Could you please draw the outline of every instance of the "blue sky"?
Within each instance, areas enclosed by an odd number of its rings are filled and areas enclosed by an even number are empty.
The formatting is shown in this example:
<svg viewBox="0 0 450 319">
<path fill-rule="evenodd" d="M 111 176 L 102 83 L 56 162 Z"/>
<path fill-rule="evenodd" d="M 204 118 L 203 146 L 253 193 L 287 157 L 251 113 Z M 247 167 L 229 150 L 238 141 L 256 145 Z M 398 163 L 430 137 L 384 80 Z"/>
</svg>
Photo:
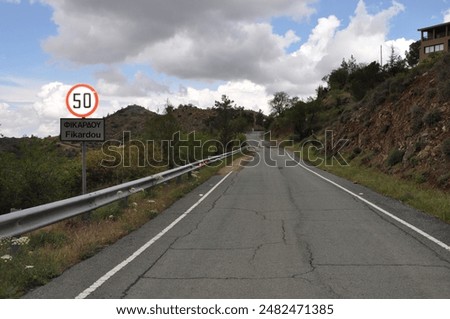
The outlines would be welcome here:
<svg viewBox="0 0 450 319">
<path fill-rule="evenodd" d="M 66 116 L 63 101 L 65 92 L 75 83 L 89 83 L 99 90 L 101 105 L 97 116 L 103 116 L 129 104 L 138 103 L 152 110 L 162 109 L 168 98 L 173 104 L 191 103 L 204 107 L 210 106 L 223 94 L 227 94 L 239 104 L 252 109 L 267 111 L 267 99 L 275 92 L 280 90 L 302 97 L 312 96 L 321 78 L 339 64 L 342 59 L 354 54 L 359 62 L 369 62 L 378 58 L 378 47 L 393 44 L 401 54 L 413 40 L 419 39 L 418 28 L 441 23 L 450 18 L 450 5 L 448 0 L 400 1 L 347 0 L 343 1 L 322 0 L 270 1 L 197 1 L 190 7 L 190 1 L 175 0 L 129 1 L 124 11 L 122 0 L 68 1 L 52 0 L 0 0 L 0 112 L 0 133 L 9 136 L 35 135 L 42 136 L 58 134 L 57 119 Z M 373 21 L 366 28 L 364 19 Z"/>
</svg>

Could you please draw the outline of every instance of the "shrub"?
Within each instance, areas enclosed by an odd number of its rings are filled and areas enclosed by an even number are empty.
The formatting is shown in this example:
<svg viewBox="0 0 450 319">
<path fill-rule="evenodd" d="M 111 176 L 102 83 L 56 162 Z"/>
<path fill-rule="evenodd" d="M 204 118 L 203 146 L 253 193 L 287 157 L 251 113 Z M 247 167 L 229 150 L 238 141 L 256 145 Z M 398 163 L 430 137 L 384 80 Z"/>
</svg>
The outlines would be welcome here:
<svg viewBox="0 0 450 319">
<path fill-rule="evenodd" d="M 92 212 L 91 219 L 95 221 L 104 220 L 116 220 L 123 212 L 122 208 L 126 206 L 127 201 L 125 200 L 120 200 L 122 201 L 112 203 L 108 205 L 99 208 Z"/>
<path fill-rule="evenodd" d="M 387 162 L 388 166 L 392 167 L 402 162 L 403 158 L 406 152 L 398 149 L 395 149 L 391 151 L 388 157 Z"/>
<path fill-rule="evenodd" d="M 419 132 L 422 127 L 423 124 L 422 119 L 424 112 L 422 108 L 416 105 L 413 105 L 410 110 L 411 122 L 411 130 L 413 134 L 415 134 Z"/>
<path fill-rule="evenodd" d="M 445 187 L 450 185 L 450 173 L 443 175 L 438 178 L 437 181 L 437 182 L 440 187 Z"/>
<path fill-rule="evenodd" d="M 442 120 L 442 115 L 440 111 L 438 110 L 433 110 L 426 113 L 423 119 L 423 122 L 429 126 L 435 125 L 436 124 L 440 121 Z"/>
<path fill-rule="evenodd" d="M 340 121 L 340 123 L 344 124 L 348 122 L 351 118 L 352 112 L 347 110 L 345 110 L 341 115 L 339 119 Z"/>
<path fill-rule="evenodd" d="M 414 176 L 414 181 L 418 184 L 422 184 L 426 182 L 427 181 L 427 177 L 426 174 L 422 173 L 420 173 Z"/>
<path fill-rule="evenodd" d="M 426 93 L 427 98 L 431 100 L 432 99 L 437 95 L 437 89 L 435 88 L 430 88 Z"/>
<path fill-rule="evenodd" d="M 443 103 L 448 101 L 450 98 L 450 80 L 447 79 L 446 81 L 443 81 L 439 84 L 438 88 L 439 96 L 439 101 Z"/>
<path fill-rule="evenodd" d="M 353 150 L 353 154 L 358 155 L 362 153 L 362 149 L 359 147 L 355 147 Z"/>
<path fill-rule="evenodd" d="M 444 155 L 447 155 L 445 156 L 450 157 L 450 138 L 446 138 L 448 139 L 444 140 L 441 146 L 441 149 Z"/>
<path fill-rule="evenodd" d="M 352 152 L 348 158 L 349 161 L 351 161 L 357 157 L 362 153 L 362 149 L 359 147 L 355 147 Z"/>
<path fill-rule="evenodd" d="M 30 245 L 33 249 L 44 246 L 49 246 L 55 249 L 63 246 L 69 242 L 69 237 L 62 231 L 54 230 L 49 231 L 40 231 L 36 233 L 31 235 L 30 240 Z"/>
<path fill-rule="evenodd" d="M 423 110 L 420 106 L 414 105 L 413 105 L 410 110 L 410 115 L 411 113 L 412 118 L 421 117 L 423 116 Z"/>
<path fill-rule="evenodd" d="M 380 130 L 381 135 L 382 134 L 386 134 L 389 130 L 391 126 L 391 124 L 386 124 L 382 126 Z"/>
<path fill-rule="evenodd" d="M 418 165 L 419 163 L 419 161 L 417 157 L 413 156 L 409 159 L 409 163 L 414 167 Z"/>
</svg>

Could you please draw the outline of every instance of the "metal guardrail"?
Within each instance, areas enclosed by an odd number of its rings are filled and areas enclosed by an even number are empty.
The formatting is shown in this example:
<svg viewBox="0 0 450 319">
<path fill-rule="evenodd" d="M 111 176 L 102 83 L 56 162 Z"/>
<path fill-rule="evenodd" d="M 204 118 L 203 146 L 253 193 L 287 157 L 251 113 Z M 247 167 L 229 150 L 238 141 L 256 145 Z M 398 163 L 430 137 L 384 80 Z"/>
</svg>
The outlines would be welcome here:
<svg viewBox="0 0 450 319">
<path fill-rule="evenodd" d="M 170 180 L 195 170 L 203 166 L 219 161 L 242 151 L 244 149 L 240 149 L 234 151 L 215 156 L 186 165 L 133 181 L 128 182 L 86 194 L 42 205 L 25 209 L 2 215 L 0 215 L 0 239 L 10 237 L 18 236 L 72 217 L 77 216 L 122 199 L 126 198 L 135 193 Z"/>
</svg>

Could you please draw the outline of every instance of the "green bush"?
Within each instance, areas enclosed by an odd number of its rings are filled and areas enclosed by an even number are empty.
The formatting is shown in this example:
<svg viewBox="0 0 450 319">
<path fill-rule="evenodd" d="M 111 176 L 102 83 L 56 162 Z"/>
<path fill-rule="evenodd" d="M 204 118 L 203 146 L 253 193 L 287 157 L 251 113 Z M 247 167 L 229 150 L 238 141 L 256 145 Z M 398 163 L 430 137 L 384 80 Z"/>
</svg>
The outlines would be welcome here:
<svg viewBox="0 0 450 319">
<path fill-rule="evenodd" d="M 447 102 L 450 98 L 450 80 L 447 79 L 446 81 L 443 81 L 439 84 L 438 88 L 439 87 L 438 91 L 439 93 L 439 101 L 443 103 Z"/>
<path fill-rule="evenodd" d="M 445 156 L 450 157 L 450 138 L 448 138 L 444 140 L 441 146 L 441 149 L 444 155 L 447 155 Z"/>
<path fill-rule="evenodd" d="M 422 173 L 419 173 L 414 176 L 414 181 L 418 184 L 422 184 L 426 182 L 427 181 L 427 177 L 426 174 Z"/>
<path fill-rule="evenodd" d="M 429 126 L 435 125 L 436 124 L 442 120 L 442 115 L 440 111 L 438 110 L 432 110 L 428 112 L 424 115 L 423 122 Z"/>
<path fill-rule="evenodd" d="M 116 220 L 123 212 L 122 208 L 125 207 L 126 200 L 125 199 L 118 202 L 115 202 L 105 206 L 99 208 L 92 212 L 91 219 L 95 221 L 104 220 Z"/>
<path fill-rule="evenodd" d="M 411 130 L 413 134 L 417 134 L 420 130 L 422 128 L 423 124 L 422 117 L 423 119 L 424 112 L 422 108 L 416 105 L 413 105 L 410 110 L 411 124 Z"/>
<path fill-rule="evenodd" d="M 450 185 L 450 173 L 443 175 L 438 178 L 437 181 L 438 185 L 441 187 L 446 187 Z"/>
<path fill-rule="evenodd" d="M 68 243 L 69 239 L 65 233 L 61 231 L 51 230 L 53 231 L 41 231 L 37 233 L 31 235 L 30 240 L 30 247 L 33 249 L 44 246 L 49 246 L 56 249 L 61 247 Z"/>
<path fill-rule="evenodd" d="M 405 154 L 405 151 L 397 149 L 395 149 L 391 151 L 388 157 L 387 162 L 388 166 L 392 167 L 402 162 L 403 158 Z"/>
<path fill-rule="evenodd" d="M 417 157 L 413 156 L 410 158 L 409 159 L 409 163 L 414 167 L 418 165 L 419 163 L 419 161 Z"/>
<path fill-rule="evenodd" d="M 431 100 L 432 99 L 437 95 L 437 89 L 435 88 L 431 88 L 427 90 L 426 94 L 427 98 Z"/>
<path fill-rule="evenodd" d="M 81 189 L 81 180 L 80 176 L 81 170 L 79 161 L 69 159 L 59 152 L 56 145 L 52 142 L 35 138 L 22 140 L 18 146 L 17 150 L 13 152 L 0 152 L 0 214 L 9 213 L 11 208 L 22 209 L 39 205 L 73 196 L 78 195 Z"/>
</svg>

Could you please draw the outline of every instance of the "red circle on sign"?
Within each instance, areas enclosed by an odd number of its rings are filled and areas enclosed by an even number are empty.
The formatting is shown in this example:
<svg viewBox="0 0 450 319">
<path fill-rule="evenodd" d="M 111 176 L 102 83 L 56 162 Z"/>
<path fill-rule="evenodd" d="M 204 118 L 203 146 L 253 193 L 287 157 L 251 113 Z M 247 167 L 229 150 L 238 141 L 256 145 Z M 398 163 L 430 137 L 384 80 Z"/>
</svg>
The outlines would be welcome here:
<svg viewBox="0 0 450 319">
<path fill-rule="evenodd" d="M 95 89 L 91 86 L 87 84 L 77 84 L 72 87 L 68 92 L 66 96 L 66 106 L 70 113 L 75 116 L 77 117 L 84 118 L 89 116 L 93 114 L 97 109 L 99 104 L 99 100 L 98 95 Z M 78 113 L 74 110 L 74 109 L 70 104 L 70 98 L 73 93 L 76 90 L 80 88 L 84 88 L 87 89 L 93 94 L 95 99 L 95 103 L 92 108 L 89 112 L 84 114 Z"/>
</svg>

